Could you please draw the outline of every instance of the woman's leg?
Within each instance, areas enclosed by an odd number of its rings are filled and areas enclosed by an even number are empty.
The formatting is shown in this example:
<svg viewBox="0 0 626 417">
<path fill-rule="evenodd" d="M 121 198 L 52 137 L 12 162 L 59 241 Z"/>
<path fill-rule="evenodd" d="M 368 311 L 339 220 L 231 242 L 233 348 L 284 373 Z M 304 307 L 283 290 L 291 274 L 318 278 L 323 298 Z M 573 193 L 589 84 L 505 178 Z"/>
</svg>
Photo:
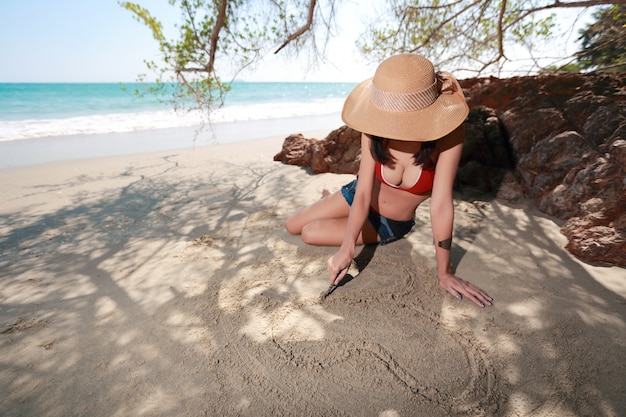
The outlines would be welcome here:
<svg viewBox="0 0 626 417">
<path fill-rule="evenodd" d="M 312 205 L 305 208 L 297 212 L 286 220 L 285 226 L 288 231 L 293 234 L 301 234 L 302 240 L 306 243 L 314 245 L 335 246 L 340 246 L 343 241 L 349 213 L 350 207 L 341 193 L 342 192 L 336 192 L 325 197 Z M 356 242 L 359 245 L 366 243 L 374 243 L 378 242 L 378 236 L 370 223 L 366 221 L 360 234 Z"/>
<path fill-rule="evenodd" d="M 345 217 L 347 219 L 350 207 L 339 190 L 321 199 L 315 203 L 298 211 L 288 218 L 285 223 L 285 227 L 291 234 L 301 234 L 304 226 L 314 221 L 322 219 L 333 219 Z"/>
<path fill-rule="evenodd" d="M 301 235 L 302 240 L 307 244 L 325 246 L 340 246 L 343 242 L 348 220 L 346 217 L 331 219 L 323 219 L 315 220 L 304 226 Z M 366 220 L 360 233 L 355 243 L 358 245 L 373 243 L 377 243 L 379 238 L 372 225 Z"/>
</svg>

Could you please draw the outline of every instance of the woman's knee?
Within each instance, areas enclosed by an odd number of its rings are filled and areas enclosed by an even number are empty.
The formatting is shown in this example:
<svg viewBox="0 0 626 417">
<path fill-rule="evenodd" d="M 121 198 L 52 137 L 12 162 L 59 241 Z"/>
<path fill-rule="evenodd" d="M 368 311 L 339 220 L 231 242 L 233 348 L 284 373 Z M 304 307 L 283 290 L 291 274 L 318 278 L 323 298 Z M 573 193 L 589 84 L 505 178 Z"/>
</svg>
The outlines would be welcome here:
<svg viewBox="0 0 626 417">
<path fill-rule="evenodd" d="M 292 216 L 286 220 L 284 225 L 286 230 L 293 235 L 300 235 L 301 240 L 306 244 L 317 245 L 324 244 L 325 239 L 324 234 L 320 227 L 319 221 L 315 221 L 302 225 Z"/>
<path fill-rule="evenodd" d="M 302 229 L 302 228 L 298 223 L 294 217 L 296 216 L 291 216 L 285 221 L 284 225 L 285 229 L 291 234 L 297 235 L 301 233 Z"/>
<path fill-rule="evenodd" d="M 341 245 L 345 228 L 340 219 L 329 219 L 331 220 L 319 221 L 315 221 L 308 224 L 303 227 L 301 233 L 301 238 L 303 242 L 310 245 L 327 246 L 337 246 Z"/>
<path fill-rule="evenodd" d="M 319 241 L 317 229 L 314 224 L 306 224 L 300 232 L 301 238 L 304 243 L 313 245 L 318 244 L 318 239 Z"/>
</svg>

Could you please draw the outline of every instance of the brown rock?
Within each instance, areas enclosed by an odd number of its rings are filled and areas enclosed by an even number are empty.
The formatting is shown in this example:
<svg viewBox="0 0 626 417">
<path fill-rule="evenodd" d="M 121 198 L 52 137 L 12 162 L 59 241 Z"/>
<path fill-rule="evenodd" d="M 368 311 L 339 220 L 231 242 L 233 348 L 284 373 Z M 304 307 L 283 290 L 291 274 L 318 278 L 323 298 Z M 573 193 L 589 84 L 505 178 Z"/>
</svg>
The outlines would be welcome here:
<svg viewBox="0 0 626 417">
<path fill-rule="evenodd" d="M 626 140 L 618 139 L 612 143 L 611 148 L 611 152 L 616 161 L 616 163 L 622 166 L 622 167 L 626 166 Z"/>
<path fill-rule="evenodd" d="M 523 197 L 523 190 L 517 179 L 511 171 L 507 171 L 504 175 L 497 191 L 496 198 L 511 202 L 515 202 L 521 200 Z"/>
<path fill-rule="evenodd" d="M 516 108 L 505 111 L 501 116 L 500 119 L 509 138 L 510 142 L 515 154 L 519 156 L 523 155 L 530 151 L 535 144 L 541 140 L 555 133 L 563 130 L 567 127 L 567 122 L 562 113 L 555 109 L 537 109 Z"/>
<path fill-rule="evenodd" d="M 619 229 L 613 226 L 595 225 L 591 222 L 578 218 L 572 218 L 562 227 L 561 231 L 569 240 L 566 249 L 579 258 L 590 261 L 622 266 L 626 265 L 626 229 L 623 228 Z"/>
<path fill-rule="evenodd" d="M 326 138 L 322 140 L 304 138 L 302 134 L 291 135 L 285 139 L 281 152 L 274 156 L 274 160 L 283 162 L 290 165 L 296 165 L 310 168 L 313 174 L 326 172 L 346 174 L 356 174 L 359 168 L 360 160 L 360 143 L 361 133 L 346 126 L 342 126 L 328 134 Z"/>
<path fill-rule="evenodd" d="M 550 214 L 560 217 L 555 213 L 550 213 L 545 206 L 542 208 L 541 202 L 545 195 L 555 189 L 572 169 L 580 168 L 580 161 L 583 155 L 591 150 L 587 140 L 575 131 L 567 131 L 553 137 L 549 137 L 539 142 L 527 153 L 521 156 L 517 168 L 521 181 L 521 185 L 526 191 L 527 195 L 535 200 L 539 207 Z"/>
<path fill-rule="evenodd" d="M 274 156 L 274 161 L 281 161 L 289 165 L 306 166 L 310 166 L 313 152 L 311 140 L 309 139 L 305 139 L 302 134 L 292 134 L 285 139 L 283 145 L 281 152 L 280 152 Z"/>
</svg>

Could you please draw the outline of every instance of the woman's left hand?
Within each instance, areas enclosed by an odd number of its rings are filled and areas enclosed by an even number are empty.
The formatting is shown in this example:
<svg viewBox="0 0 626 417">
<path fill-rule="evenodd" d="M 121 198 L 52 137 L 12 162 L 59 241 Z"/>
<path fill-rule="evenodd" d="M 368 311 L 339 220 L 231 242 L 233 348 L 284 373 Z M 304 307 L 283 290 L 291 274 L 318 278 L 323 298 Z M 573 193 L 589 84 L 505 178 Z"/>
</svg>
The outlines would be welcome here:
<svg viewBox="0 0 626 417">
<path fill-rule="evenodd" d="M 466 281 L 452 274 L 448 274 L 439 277 L 441 287 L 445 289 L 454 297 L 460 300 L 466 297 L 480 307 L 491 306 L 493 301 L 493 299 L 483 290 L 477 287 L 468 281 Z"/>
</svg>

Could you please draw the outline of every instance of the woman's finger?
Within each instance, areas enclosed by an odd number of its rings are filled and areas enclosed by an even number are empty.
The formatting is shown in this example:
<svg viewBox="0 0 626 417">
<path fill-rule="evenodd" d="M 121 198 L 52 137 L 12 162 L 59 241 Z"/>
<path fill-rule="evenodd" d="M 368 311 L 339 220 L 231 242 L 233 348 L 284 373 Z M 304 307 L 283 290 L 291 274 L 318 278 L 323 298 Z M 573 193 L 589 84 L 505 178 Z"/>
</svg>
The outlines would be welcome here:
<svg viewBox="0 0 626 417">
<path fill-rule="evenodd" d="M 459 300 L 462 300 L 464 297 L 467 298 L 480 307 L 484 307 L 487 305 L 492 306 L 492 298 L 488 296 L 485 292 L 466 281 L 459 279 L 460 288 L 451 288 L 447 291 L 454 297 Z"/>
<path fill-rule="evenodd" d="M 487 305 L 491 306 L 492 304 L 492 299 L 485 293 L 477 289 L 472 293 L 471 294 L 471 298 L 473 302 L 481 307 L 485 307 Z"/>
<path fill-rule="evenodd" d="M 348 268 L 345 268 L 339 272 L 331 282 L 332 284 L 337 285 L 340 283 L 347 273 L 348 272 Z"/>
</svg>

